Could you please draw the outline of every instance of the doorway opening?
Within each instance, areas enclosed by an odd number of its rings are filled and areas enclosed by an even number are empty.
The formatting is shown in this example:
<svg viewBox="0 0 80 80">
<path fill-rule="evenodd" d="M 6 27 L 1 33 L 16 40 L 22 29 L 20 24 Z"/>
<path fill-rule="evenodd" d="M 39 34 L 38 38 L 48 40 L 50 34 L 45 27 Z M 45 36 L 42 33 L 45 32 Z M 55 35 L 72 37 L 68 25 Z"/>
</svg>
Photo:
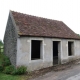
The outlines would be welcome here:
<svg viewBox="0 0 80 80">
<path fill-rule="evenodd" d="M 58 63 L 58 57 L 59 49 L 59 45 L 60 41 L 53 41 L 53 65 L 59 64 Z"/>
</svg>

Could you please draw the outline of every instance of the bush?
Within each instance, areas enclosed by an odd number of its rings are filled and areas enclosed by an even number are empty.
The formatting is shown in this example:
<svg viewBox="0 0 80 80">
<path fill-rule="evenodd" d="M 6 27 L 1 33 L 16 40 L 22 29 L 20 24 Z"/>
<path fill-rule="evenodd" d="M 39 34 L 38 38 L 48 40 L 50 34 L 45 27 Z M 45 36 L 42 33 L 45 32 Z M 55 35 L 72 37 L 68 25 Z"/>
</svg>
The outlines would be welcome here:
<svg viewBox="0 0 80 80">
<path fill-rule="evenodd" d="M 17 71 L 15 67 L 11 74 L 13 75 L 17 75 Z"/>
<path fill-rule="evenodd" d="M 21 67 L 18 67 L 15 69 L 14 70 L 12 73 L 12 74 L 16 75 L 14 74 L 19 75 L 23 74 L 27 71 L 27 67 L 23 66 L 19 66 Z"/>
<path fill-rule="evenodd" d="M 18 67 L 16 68 L 13 66 L 12 66 L 10 61 L 8 57 L 3 54 L 1 54 L 0 57 L 0 72 L 5 72 L 3 73 L 9 74 L 16 75 L 14 74 L 19 75 L 23 74 L 27 71 L 27 67 L 23 66 Z"/>
<path fill-rule="evenodd" d="M 0 72 L 2 72 L 4 68 L 2 67 L 4 66 L 0 65 Z"/>
<path fill-rule="evenodd" d="M 15 68 L 13 68 L 15 67 L 11 65 L 6 67 L 5 68 L 3 72 L 7 74 L 18 75 L 24 74 L 26 72 L 27 68 L 28 67 L 22 66 Z"/>
<path fill-rule="evenodd" d="M 3 64 L 3 66 L 7 66 L 11 65 L 11 63 L 8 57 L 6 56 L 5 56 L 2 62 Z"/>
<path fill-rule="evenodd" d="M 12 74 L 12 73 L 14 70 L 14 66 L 11 65 L 6 67 L 5 68 L 3 72 L 7 74 Z"/>
<path fill-rule="evenodd" d="M 0 54 L 0 71 L 2 72 L 5 68 L 5 67 L 10 65 L 11 64 L 9 58 L 3 54 Z"/>
</svg>

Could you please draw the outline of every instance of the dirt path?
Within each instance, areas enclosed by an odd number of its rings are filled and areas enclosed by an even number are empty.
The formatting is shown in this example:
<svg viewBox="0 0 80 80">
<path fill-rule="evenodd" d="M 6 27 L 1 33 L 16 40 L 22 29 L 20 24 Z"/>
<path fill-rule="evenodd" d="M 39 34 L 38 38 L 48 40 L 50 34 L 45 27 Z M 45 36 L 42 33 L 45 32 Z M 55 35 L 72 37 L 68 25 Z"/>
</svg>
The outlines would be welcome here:
<svg viewBox="0 0 80 80">
<path fill-rule="evenodd" d="M 33 72 L 34 76 L 33 74 L 32 79 L 29 80 L 75 80 L 73 76 L 75 76 L 75 77 L 80 74 L 80 60 L 76 60 L 78 61 L 73 61 L 73 62 L 62 65 L 61 65 L 54 67 L 47 68 L 43 69 Z M 80 80 L 80 79 L 76 79 L 79 80 Z"/>
</svg>

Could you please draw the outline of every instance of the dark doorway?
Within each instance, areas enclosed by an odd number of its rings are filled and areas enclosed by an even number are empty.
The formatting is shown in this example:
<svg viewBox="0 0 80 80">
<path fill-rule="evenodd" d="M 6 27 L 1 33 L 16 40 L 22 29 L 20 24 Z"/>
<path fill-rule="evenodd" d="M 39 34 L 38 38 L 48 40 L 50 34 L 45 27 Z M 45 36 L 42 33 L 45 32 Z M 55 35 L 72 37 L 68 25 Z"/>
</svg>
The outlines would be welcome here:
<svg viewBox="0 0 80 80">
<path fill-rule="evenodd" d="M 41 48 L 41 41 L 37 40 L 32 40 L 31 43 L 31 60 L 33 60 L 40 59 L 40 55 L 41 51 L 40 46 Z"/>
<path fill-rule="evenodd" d="M 58 47 L 59 41 L 53 41 L 53 65 L 59 64 L 58 63 Z"/>
<path fill-rule="evenodd" d="M 71 56 L 73 55 L 73 51 L 72 53 L 73 49 L 72 51 L 73 47 L 73 42 L 68 42 L 68 55 Z"/>
</svg>

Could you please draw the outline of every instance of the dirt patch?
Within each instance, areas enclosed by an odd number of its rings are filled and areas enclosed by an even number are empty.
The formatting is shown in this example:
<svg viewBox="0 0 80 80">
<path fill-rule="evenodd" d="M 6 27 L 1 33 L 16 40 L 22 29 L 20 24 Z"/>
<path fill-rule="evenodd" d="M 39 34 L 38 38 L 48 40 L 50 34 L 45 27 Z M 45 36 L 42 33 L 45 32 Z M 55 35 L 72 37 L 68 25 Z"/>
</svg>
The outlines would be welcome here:
<svg viewBox="0 0 80 80">
<path fill-rule="evenodd" d="M 28 79 L 33 79 L 37 77 L 41 76 L 49 72 L 54 71 L 59 71 L 63 70 L 68 69 L 78 64 L 80 64 L 80 59 L 75 60 L 64 64 L 63 64 L 50 67 L 41 69 L 40 70 L 36 70 L 29 73 L 29 74 L 27 75 L 31 77 Z"/>
</svg>

